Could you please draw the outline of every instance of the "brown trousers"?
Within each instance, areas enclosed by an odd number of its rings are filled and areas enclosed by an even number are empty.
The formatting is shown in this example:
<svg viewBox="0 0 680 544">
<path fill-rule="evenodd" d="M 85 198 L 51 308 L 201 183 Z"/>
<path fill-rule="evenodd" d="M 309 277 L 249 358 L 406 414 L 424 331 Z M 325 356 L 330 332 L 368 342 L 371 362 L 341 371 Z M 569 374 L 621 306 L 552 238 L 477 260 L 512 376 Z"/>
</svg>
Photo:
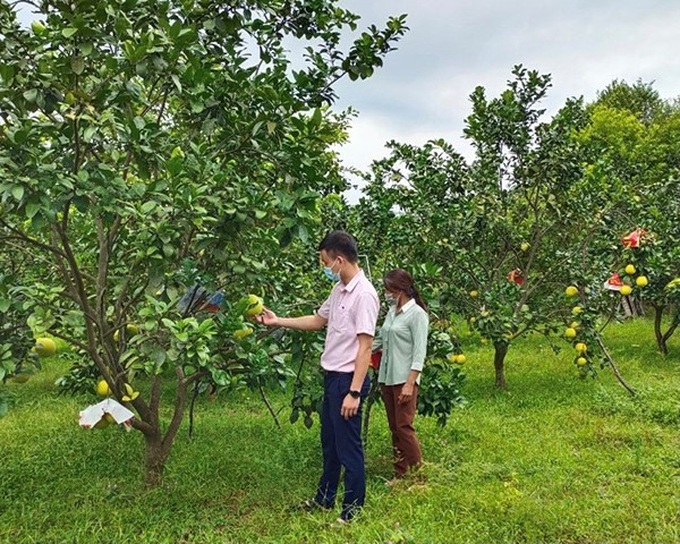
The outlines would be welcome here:
<svg viewBox="0 0 680 544">
<path fill-rule="evenodd" d="M 422 457 L 421 448 L 413 424 L 416 411 L 418 386 L 414 385 L 414 393 L 408 403 L 399 403 L 398 399 L 401 392 L 402 385 L 388 386 L 381 383 L 381 395 L 385 405 L 389 427 L 391 432 L 394 455 L 394 464 L 395 476 L 402 478 L 411 467 L 415 468 L 422 463 Z"/>
</svg>

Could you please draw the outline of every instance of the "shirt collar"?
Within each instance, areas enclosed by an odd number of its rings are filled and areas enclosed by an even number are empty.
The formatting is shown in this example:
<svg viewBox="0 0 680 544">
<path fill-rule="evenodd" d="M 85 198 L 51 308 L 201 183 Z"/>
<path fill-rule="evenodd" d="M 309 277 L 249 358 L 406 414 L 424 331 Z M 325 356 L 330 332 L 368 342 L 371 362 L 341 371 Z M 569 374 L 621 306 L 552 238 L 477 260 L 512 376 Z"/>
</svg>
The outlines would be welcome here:
<svg viewBox="0 0 680 544">
<path fill-rule="evenodd" d="M 342 288 L 343 290 L 348 292 L 352 292 L 357 285 L 359 283 L 360 279 L 364 277 L 364 272 L 360 269 L 350 281 L 349 283 L 343 285 Z"/>
<path fill-rule="evenodd" d="M 416 304 L 415 299 L 411 298 L 410 300 L 403 305 L 399 311 L 399 313 L 404 313 L 410 310 Z"/>
</svg>

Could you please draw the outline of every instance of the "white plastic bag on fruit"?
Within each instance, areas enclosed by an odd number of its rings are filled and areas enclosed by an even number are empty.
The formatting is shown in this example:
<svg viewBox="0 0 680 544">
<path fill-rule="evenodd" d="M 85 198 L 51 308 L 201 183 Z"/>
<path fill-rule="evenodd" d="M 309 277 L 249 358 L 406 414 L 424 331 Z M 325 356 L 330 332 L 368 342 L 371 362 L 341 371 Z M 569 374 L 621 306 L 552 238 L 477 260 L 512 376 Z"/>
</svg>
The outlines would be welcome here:
<svg viewBox="0 0 680 544">
<path fill-rule="evenodd" d="M 134 413 L 113 399 L 107 397 L 107 399 L 89 407 L 80 412 L 79 425 L 84 428 L 89 429 L 98 423 L 108 414 L 113 418 L 116 424 L 125 424 L 128 428 L 130 420 L 134 417 Z"/>
</svg>

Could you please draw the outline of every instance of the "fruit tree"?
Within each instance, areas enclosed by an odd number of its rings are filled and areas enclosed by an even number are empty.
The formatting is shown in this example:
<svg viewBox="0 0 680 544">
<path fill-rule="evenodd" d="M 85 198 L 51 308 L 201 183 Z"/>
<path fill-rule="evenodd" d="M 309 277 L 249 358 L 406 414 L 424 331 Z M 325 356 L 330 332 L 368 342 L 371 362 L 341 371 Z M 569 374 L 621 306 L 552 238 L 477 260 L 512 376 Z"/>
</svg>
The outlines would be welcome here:
<svg viewBox="0 0 680 544">
<path fill-rule="evenodd" d="M 345 188 L 332 144 L 343 138 L 346 116 L 332 112 L 333 84 L 343 77 L 368 78 L 405 31 L 404 17 L 390 18 L 383 30 L 372 26 L 344 48 L 340 38 L 357 27 L 358 17 L 331 0 L 265 2 L 82 0 L 75 2 L 0 2 L 0 174 L 1 236 L 21 248 L 42 254 L 54 275 L 58 298 L 50 331 L 87 355 L 119 401 L 136 375 L 150 375 L 150 389 L 127 403 L 137 415 L 132 425 L 144 435 L 146 447 L 146 480 L 157 484 L 183 416 L 189 387 L 206 377 L 225 385 L 237 371 L 261 376 L 266 365 L 280 365 L 251 337 L 233 337 L 243 318 L 238 300 L 267 278 L 263 257 L 305 232 L 313 222 L 318 195 Z M 226 310 L 220 317 L 178 311 L 177 301 L 194 283 L 208 283 L 224 292 Z M 168 424 L 160 422 L 161 384 L 174 381 L 174 406 Z M 19 25 L 15 10 L 22 4 L 33 10 L 36 22 L 28 29 Z M 134 336 L 127 334 L 130 324 L 142 327 Z"/>
</svg>

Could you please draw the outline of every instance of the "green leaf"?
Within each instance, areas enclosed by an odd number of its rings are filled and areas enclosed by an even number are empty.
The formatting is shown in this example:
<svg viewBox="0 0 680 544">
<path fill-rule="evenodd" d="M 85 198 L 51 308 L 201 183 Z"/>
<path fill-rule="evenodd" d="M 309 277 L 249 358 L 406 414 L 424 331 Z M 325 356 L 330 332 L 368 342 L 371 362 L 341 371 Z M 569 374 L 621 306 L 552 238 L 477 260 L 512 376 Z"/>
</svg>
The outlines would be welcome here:
<svg viewBox="0 0 680 544">
<path fill-rule="evenodd" d="M 37 213 L 40 209 L 40 205 L 36 203 L 28 203 L 25 208 L 26 217 L 30 219 L 32 219 Z"/>
<path fill-rule="evenodd" d="M 229 378 L 227 373 L 223 370 L 217 369 L 212 369 L 211 374 L 213 379 L 217 385 L 226 386 L 229 382 Z"/>
<path fill-rule="evenodd" d="M 12 195 L 17 201 L 21 201 L 21 198 L 22 200 L 24 194 L 24 190 L 23 186 L 19 185 L 15 185 L 12 189 L 11 191 Z"/>
<path fill-rule="evenodd" d="M 307 229 L 304 225 L 300 224 L 298 226 L 298 235 L 301 240 L 306 243 L 308 241 L 309 237 L 309 233 Z"/>
<path fill-rule="evenodd" d="M 93 137 L 96 132 L 96 128 L 93 126 L 89 126 L 85 128 L 83 135 L 83 140 L 88 143 L 92 141 Z"/>
<path fill-rule="evenodd" d="M 62 34 L 64 38 L 69 38 L 76 34 L 78 30 L 76 29 L 78 28 L 71 27 L 67 27 L 62 30 Z"/>
<path fill-rule="evenodd" d="M 146 202 L 142 205 L 141 210 L 144 214 L 148 214 L 149 213 L 155 209 L 157 205 L 157 201 L 150 201 Z"/>
<path fill-rule="evenodd" d="M 6 83 L 10 83 L 14 77 L 14 67 L 8 64 L 3 64 L 5 65 L 0 65 L 0 76 L 4 81 Z"/>
<path fill-rule="evenodd" d="M 81 75 L 84 71 L 85 65 L 83 58 L 79 56 L 78 56 L 71 58 L 71 68 L 73 72 L 77 75 Z"/>
<path fill-rule="evenodd" d="M 178 76 L 176 74 L 172 74 L 171 77 L 172 80 L 175 86 L 180 93 L 182 92 L 182 86 Z"/>
<path fill-rule="evenodd" d="M 282 248 L 288 246 L 292 241 L 292 234 L 290 229 L 285 229 L 282 233 L 279 238 L 279 243 Z"/>
<path fill-rule="evenodd" d="M 23 93 L 24 98 L 28 101 L 31 102 L 36 102 L 38 95 L 38 90 L 36 89 L 29 89 Z"/>
<path fill-rule="evenodd" d="M 320 108 L 316 108 L 311 118 L 311 125 L 315 127 L 319 126 L 322 120 L 322 114 Z"/>
</svg>

